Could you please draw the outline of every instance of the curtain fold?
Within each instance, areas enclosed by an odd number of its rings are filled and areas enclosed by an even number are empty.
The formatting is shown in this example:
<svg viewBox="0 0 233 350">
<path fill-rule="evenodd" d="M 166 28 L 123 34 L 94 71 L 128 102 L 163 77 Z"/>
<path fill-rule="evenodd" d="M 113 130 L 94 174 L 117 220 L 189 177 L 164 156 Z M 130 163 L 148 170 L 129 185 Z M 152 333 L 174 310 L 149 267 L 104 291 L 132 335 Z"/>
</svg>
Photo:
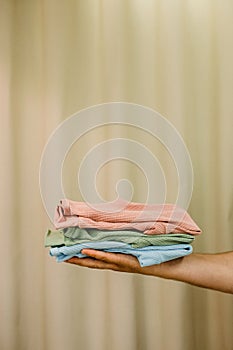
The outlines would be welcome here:
<svg viewBox="0 0 233 350">
<path fill-rule="evenodd" d="M 233 3 L 229 0 L 166 1 L 158 0 L 72 0 L 67 2 L 30 0 L 0 0 L 0 65 L 1 167 L 0 200 L 2 257 L 1 270 L 0 309 L 2 321 L 0 327 L 0 349 L 5 350 L 54 349 L 121 350 L 161 349 L 188 350 L 203 348 L 207 350 L 232 349 L 233 302 L 231 296 L 157 278 L 103 271 L 93 271 L 55 262 L 43 246 L 44 234 L 51 224 L 42 205 L 39 186 L 39 166 L 43 149 L 52 131 L 64 120 L 79 110 L 98 104 L 116 101 L 132 102 L 152 108 L 168 119 L 178 130 L 186 143 L 192 160 L 194 172 L 194 187 L 189 212 L 202 229 L 204 234 L 196 239 L 194 246 L 196 252 L 216 252 L 232 250 L 233 244 L 232 228 L 233 222 L 232 157 L 233 145 L 232 130 L 233 46 Z M 64 163 L 64 185 L 67 196 L 82 200 L 76 181 L 76 172 L 82 158 L 94 144 L 116 137 L 127 137 L 146 145 L 160 160 L 166 175 L 169 201 L 175 199 L 177 185 L 176 170 L 169 156 L 159 142 L 143 131 L 118 125 L 99 128 L 82 137 L 72 148 Z M 107 200 L 114 199 L 116 182 L 126 177 L 134 186 L 133 201 L 144 201 L 147 188 L 145 176 L 136 166 L 125 161 L 116 160 L 106 165 L 98 175 L 99 192 Z"/>
</svg>

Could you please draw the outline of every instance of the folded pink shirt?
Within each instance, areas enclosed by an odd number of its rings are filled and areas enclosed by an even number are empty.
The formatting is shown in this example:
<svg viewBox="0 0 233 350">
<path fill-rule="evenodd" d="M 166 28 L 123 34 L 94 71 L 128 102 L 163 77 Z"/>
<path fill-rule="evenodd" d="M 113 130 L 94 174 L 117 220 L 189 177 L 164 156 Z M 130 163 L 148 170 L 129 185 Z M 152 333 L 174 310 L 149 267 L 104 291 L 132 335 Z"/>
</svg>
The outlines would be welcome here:
<svg viewBox="0 0 233 350">
<path fill-rule="evenodd" d="M 180 208 L 173 204 L 146 204 L 133 202 L 129 202 L 119 199 L 114 202 L 101 203 L 97 204 L 93 204 L 82 202 L 78 202 L 67 199 L 63 199 L 57 207 L 55 211 L 54 226 L 58 229 L 77 226 L 81 228 L 94 228 L 103 230 L 134 229 L 144 232 L 146 234 L 161 234 L 182 232 L 197 235 L 201 233 L 200 229 L 185 210 Z"/>
</svg>

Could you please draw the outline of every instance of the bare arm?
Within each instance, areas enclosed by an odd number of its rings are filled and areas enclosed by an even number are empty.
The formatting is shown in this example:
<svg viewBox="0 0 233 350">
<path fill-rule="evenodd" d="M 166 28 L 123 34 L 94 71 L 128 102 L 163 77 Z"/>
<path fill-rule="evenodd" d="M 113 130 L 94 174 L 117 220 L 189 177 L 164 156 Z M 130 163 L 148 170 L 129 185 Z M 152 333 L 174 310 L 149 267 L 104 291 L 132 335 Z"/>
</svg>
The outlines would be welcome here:
<svg viewBox="0 0 233 350">
<path fill-rule="evenodd" d="M 91 258 L 72 258 L 66 262 L 90 268 L 105 269 L 110 269 L 110 270 L 148 275 L 185 282 L 197 286 L 216 290 L 227 293 L 233 294 L 233 252 L 220 253 L 216 254 L 194 254 L 157 265 L 142 268 L 135 257 L 129 255 L 114 253 L 107 253 L 100 251 L 89 249 L 83 249 L 82 252 Z"/>
</svg>

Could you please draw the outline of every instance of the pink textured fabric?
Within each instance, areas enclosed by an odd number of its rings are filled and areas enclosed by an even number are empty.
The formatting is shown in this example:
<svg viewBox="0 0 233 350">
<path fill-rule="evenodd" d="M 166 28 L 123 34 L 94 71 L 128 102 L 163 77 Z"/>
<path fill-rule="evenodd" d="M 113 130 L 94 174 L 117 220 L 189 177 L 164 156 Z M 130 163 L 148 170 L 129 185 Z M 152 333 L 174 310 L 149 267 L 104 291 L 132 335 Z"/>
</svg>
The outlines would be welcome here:
<svg viewBox="0 0 233 350">
<path fill-rule="evenodd" d="M 182 232 L 197 235 L 201 233 L 200 229 L 185 210 L 180 208 L 173 204 L 147 204 L 132 202 L 128 202 L 124 200 L 120 199 L 114 202 L 110 202 L 102 204 L 93 204 L 82 202 L 78 202 L 67 199 L 63 199 L 57 207 L 55 211 L 54 226 L 58 229 L 69 227 L 79 226 L 81 228 L 95 228 L 104 230 L 131 229 L 135 229 L 143 232 L 146 234 L 161 234 Z"/>
</svg>

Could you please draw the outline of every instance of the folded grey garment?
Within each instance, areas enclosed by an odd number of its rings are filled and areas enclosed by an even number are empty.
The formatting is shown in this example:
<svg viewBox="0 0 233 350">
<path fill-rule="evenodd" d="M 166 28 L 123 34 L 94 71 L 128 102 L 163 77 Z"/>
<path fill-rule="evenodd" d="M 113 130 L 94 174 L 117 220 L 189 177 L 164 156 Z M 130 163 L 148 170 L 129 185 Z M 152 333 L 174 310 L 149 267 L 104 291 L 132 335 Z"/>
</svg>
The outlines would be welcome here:
<svg viewBox="0 0 233 350">
<path fill-rule="evenodd" d="M 156 235 L 146 235 L 139 231 L 135 230 L 100 230 L 91 228 L 89 229 L 85 229 L 77 227 L 71 227 L 63 229 L 53 231 L 48 229 L 45 239 L 45 247 L 50 247 L 62 245 L 69 246 L 88 242 L 105 241 L 113 241 L 125 243 L 130 244 L 132 248 L 140 248 L 148 246 L 161 246 L 179 244 L 190 244 L 194 240 L 194 236 L 190 234 L 182 233 L 176 233 Z"/>
</svg>

